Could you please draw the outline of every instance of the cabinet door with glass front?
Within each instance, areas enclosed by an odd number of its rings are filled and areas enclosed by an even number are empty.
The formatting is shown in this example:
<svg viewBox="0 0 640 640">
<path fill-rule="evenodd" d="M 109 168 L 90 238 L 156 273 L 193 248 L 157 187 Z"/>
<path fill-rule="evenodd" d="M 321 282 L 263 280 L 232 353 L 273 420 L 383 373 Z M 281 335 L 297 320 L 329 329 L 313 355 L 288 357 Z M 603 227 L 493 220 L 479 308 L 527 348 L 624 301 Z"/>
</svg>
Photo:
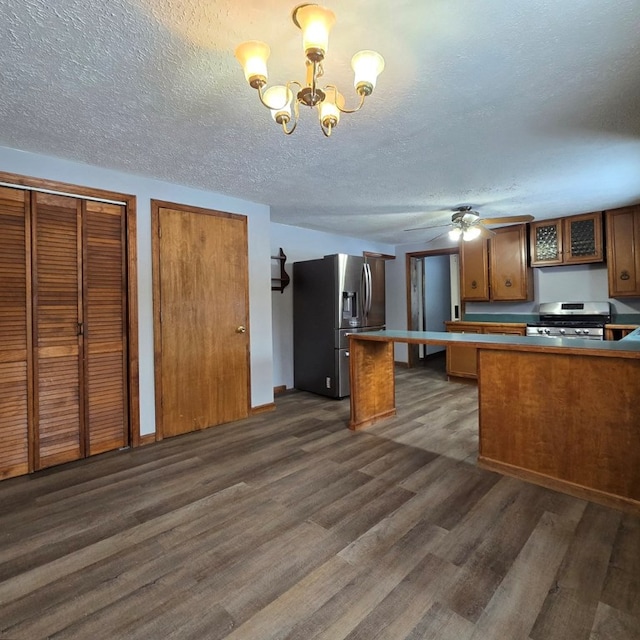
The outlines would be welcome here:
<svg viewBox="0 0 640 640">
<path fill-rule="evenodd" d="M 530 223 L 530 242 L 531 266 L 550 266 L 562 264 L 563 260 L 562 253 L 562 234 L 563 226 L 560 219 L 544 220 Z"/>
<path fill-rule="evenodd" d="M 594 212 L 563 219 L 565 243 L 563 259 L 566 264 L 577 264 L 599 262 L 604 260 L 602 229 L 602 212 Z"/>
<path fill-rule="evenodd" d="M 565 264 L 581 264 L 604 261 L 602 226 L 602 212 L 594 212 L 559 219 L 543 220 L 531 223 L 530 230 L 530 242 L 531 266 L 551 266 Z"/>
</svg>

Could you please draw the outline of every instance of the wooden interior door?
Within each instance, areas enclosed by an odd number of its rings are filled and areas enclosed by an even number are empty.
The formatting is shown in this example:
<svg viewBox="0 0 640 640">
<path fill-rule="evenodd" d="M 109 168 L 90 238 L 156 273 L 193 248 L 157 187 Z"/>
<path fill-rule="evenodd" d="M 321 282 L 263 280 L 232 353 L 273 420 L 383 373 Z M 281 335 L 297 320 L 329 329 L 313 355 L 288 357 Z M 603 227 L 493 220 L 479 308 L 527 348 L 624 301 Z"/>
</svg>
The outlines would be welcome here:
<svg viewBox="0 0 640 640">
<path fill-rule="evenodd" d="M 83 324 L 82 291 L 82 270 L 81 201 L 75 198 L 35 192 L 32 215 L 35 240 L 33 245 L 34 343 L 34 412 L 35 468 L 39 469 L 77 459 L 86 455 L 83 439 L 84 417 L 80 402 L 84 394 L 82 369 L 83 355 L 82 328 Z"/>
<path fill-rule="evenodd" d="M 154 304 L 156 312 L 156 407 L 158 418 L 158 437 L 168 437 L 247 417 L 249 405 L 248 261 L 246 217 L 154 202 Z"/>
<path fill-rule="evenodd" d="M 93 455 L 123 447 L 129 442 L 128 426 L 126 290 L 125 211 L 124 206 L 83 200 L 83 311 L 85 400 L 84 405 L 86 455 Z"/>
<path fill-rule="evenodd" d="M 30 362 L 30 288 L 28 279 L 30 250 L 29 241 L 29 204 L 28 191 L 0 187 L 0 478 L 27 473 L 29 468 L 28 447 L 28 401 Z"/>
</svg>

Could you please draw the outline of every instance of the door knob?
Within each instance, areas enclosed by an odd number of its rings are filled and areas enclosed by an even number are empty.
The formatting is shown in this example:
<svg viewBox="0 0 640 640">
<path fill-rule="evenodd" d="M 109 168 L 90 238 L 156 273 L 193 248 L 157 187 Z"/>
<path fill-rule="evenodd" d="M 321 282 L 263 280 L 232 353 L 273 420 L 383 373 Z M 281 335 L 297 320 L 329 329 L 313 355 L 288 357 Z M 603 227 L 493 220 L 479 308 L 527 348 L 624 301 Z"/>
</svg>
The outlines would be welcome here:
<svg viewBox="0 0 640 640">
<path fill-rule="evenodd" d="M 246 327 L 241 325 L 237 327 L 236 332 L 237 333 L 245 333 L 246 331 Z"/>
</svg>

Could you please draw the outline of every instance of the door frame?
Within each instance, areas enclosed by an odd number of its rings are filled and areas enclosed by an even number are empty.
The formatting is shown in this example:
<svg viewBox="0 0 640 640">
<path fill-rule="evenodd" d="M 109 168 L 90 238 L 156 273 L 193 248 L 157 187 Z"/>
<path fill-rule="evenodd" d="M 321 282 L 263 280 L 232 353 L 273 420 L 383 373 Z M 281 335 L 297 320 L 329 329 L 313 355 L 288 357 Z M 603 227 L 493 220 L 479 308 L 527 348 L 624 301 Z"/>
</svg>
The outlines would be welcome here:
<svg viewBox="0 0 640 640">
<path fill-rule="evenodd" d="M 409 252 L 405 254 L 405 270 L 406 298 L 407 330 L 412 331 L 422 330 L 420 327 L 415 326 L 414 317 L 414 308 L 417 302 L 412 294 L 414 281 L 413 283 L 412 274 L 417 261 L 427 257 L 447 255 L 458 255 L 460 251 L 458 246 L 446 248 L 413 252 Z M 419 345 L 408 344 L 408 368 L 415 367 L 419 360 Z"/>
<path fill-rule="evenodd" d="M 152 287 L 153 309 L 154 359 L 155 422 L 155 440 L 159 441 L 164 439 L 163 424 L 162 391 L 161 387 L 162 361 L 161 326 L 160 317 L 161 312 L 160 291 L 160 209 L 165 208 L 190 213 L 234 219 L 248 223 L 247 216 L 200 207 L 154 199 L 151 199 L 151 235 L 152 257 Z M 247 415 L 251 415 L 251 359 L 250 344 L 246 351 L 247 385 Z M 247 328 L 250 332 L 249 284 L 247 271 L 247 284 L 245 288 L 245 304 L 247 320 Z M 248 266 L 248 248 L 247 244 L 247 268 Z M 246 238 L 248 243 L 248 232 Z"/>
<path fill-rule="evenodd" d="M 136 196 L 68 183 L 0 171 L 0 183 L 4 186 L 27 190 L 94 200 L 121 203 L 125 210 L 125 237 L 126 293 L 127 363 L 126 382 L 128 390 L 128 426 L 130 446 L 135 447 L 147 442 L 147 438 L 141 438 L 140 433 L 139 366 L 138 307 L 137 222 Z M 34 457 L 32 452 L 29 461 L 29 472 L 33 471 Z M 29 379 L 29 392 L 33 394 L 33 379 Z M 32 415 L 29 415 L 29 424 L 32 425 Z"/>
</svg>

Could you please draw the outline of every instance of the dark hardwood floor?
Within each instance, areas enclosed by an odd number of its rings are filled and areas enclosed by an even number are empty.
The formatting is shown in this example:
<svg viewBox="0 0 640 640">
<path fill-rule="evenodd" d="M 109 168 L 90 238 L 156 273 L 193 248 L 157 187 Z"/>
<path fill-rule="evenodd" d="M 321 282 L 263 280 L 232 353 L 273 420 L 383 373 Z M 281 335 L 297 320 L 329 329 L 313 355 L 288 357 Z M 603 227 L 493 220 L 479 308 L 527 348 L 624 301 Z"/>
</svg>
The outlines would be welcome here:
<svg viewBox="0 0 640 640">
<path fill-rule="evenodd" d="M 0 483 L 0 636 L 1 640 L 84 639 L 403 640 L 638 640 L 640 636 L 640 518 L 477 468 L 477 391 L 474 385 L 449 382 L 439 366 L 397 371 L 398 416 L 357 434 L 346 429 L 350 404 L 292 391 L 277 397 L 277 411 L 140 448 L 102 456 Z"/>
</svg>

